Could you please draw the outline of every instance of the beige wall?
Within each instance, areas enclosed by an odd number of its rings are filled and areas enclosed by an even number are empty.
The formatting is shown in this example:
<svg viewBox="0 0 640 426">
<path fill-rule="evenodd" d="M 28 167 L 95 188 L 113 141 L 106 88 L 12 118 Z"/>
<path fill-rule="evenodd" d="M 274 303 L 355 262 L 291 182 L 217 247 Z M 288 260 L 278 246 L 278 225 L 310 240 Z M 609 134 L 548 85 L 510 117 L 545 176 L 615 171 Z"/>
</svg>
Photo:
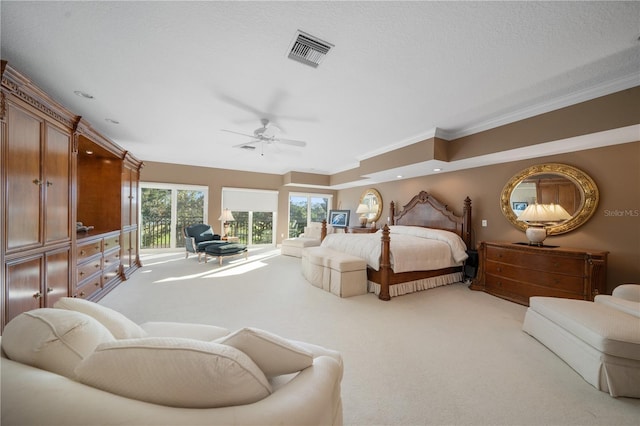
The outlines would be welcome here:
<svg viewBox="0 0 640 426">
<path fill-rule="evenodd" d="M 474 244 L 480 241 L 525 241 L 524 233 L 515 228 L 502 214 L 499 203 L 502 188 L 513 175 L 531 165 L 548 162 L 564 163 L 578 168 L 590 175 L 597 185 L 600 193 L 600 202 L 594 215 L 587 223 L 575 230 L 566 234 L 548 237 L 548 243 L 555 245 L 609 251 L 608 268 L 608 291 L 623 282 L 640 282 L 640 216 L 634 214 L 640 211 L 640 142 L 625 144 L 576 152 L 434 175 L 373 185 L 382 195 L 384 206 L 381 220 L 385 221 L 389 213 L 389 204 L 393 199 L 398 210 L 421 190 L 425 190 L 450 207 L 458 215 L 462 214 L 463 200 L 467 195 L 472 199 Z M 345 209 L 355 210 L 361 194 L 367 186 L 338 191 L 338 200 Z M 626 211 L 632 212 L 616 217 L 614 211 Z M 482 218 L 489 222 L 486 228 L 481 227 Z"/>
<path fill-rule="evenodd" d="M 547 162 L 564 163 L 581 169 L 593 178 L 600 190 L 600 200 L 596 213 L 585 225 L 569 233 L 547 238 L 551 244 L 572 247 L 609 251 L 608 280 L 609 291 L 622 282 L 640 282 L 640 217 L 627 214 L 616 216 L 614 211 L 640 211 L 640 142 L 625 144 L 471 169 L 373 185 L 382 195 L 384 208 L 379 224 L 385 223 L 389 213 L 389 203 L 393 200 L 399 209 L 421 190 L 425 190 L 449 206 L 458 215 L 462 214 L 463 199 L 468 196 L 472 199 L 474 244 L 480 241 L 525 241 L 524 234 L 507 221 L 500 210 L 499 201 L 502 188 L 514 174 L 532 165 Z M 355 225 L 357 221 L 355 210 L 364 187 L 335 191 L 282 186 L 282 176 L 150 162 L 142 169 L 141 181 L 205 185 L 209 187 L 209 217 L 212 224 L 219 228 L 217 221 L 221 210 L 221 187 L 233 187 L 279 190 L 279 214 L 277 222 L 277 242 L 281 243 L 281 234 L 288 231 L 288 192 L 335 193 L 334 208 L 349 209 L 352 213 L 351 225 Z M 488 223 L 486 229 L 480 226 L 484 218 Z"/>
<path fill-rule="evenodd" d="M 290 192 L 319 193 L 334 195 L 334 203 L 337 192 L 332 190 L 290 186 L 283 186 L 283 176 L 270 174 L 248 172 L 173 164 L 167 163 L 145 162 L 141 174 L 141 182 L 148 182 L 166 183 L 207 186 L 209 191 L 208 218 L 211 225 L 219 232 L 223 225 L 217 220 L 222 212 L 221 201 L 222 187 L 259 189 L 266 190 L 279 190 L 278 205 L 278 215 L 275 229 L 277 244 L 281 243 L 283 233 L 287 238 L 288 228 L 288 201 Z"/>
</svg>

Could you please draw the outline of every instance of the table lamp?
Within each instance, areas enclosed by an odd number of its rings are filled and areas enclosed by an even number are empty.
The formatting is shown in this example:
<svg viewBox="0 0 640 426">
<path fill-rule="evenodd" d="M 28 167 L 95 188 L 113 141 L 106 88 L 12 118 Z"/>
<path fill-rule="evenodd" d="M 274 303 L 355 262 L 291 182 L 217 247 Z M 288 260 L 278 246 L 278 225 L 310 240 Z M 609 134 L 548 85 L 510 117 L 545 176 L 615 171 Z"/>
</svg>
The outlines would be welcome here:
<svg viewBox="0 0 640 426">
<path fill-rule="evenodd" d="M 229 221 L 230 222 L 235 220 L 233 216 L 231 211 L 228 209 L 224 209 L 223 213 L 222 214 L 219 218 L 218 220 L 223 221 L 224 221 L 224 237 L 225 239 L 228 235 L 230 225 Z"/>
<path fill-rule="evenodd" d="M 364 204 L 359 204 L 356 210 L 356 214 L 361 214 L 360 218 L 359 219 L 361 227 L 364 228 L 366 227 L 368 218 L 367 216 L 370 212 L 370 209 L 368 205 Z"/>
<path fill-rule="evenodd" d="M 539 204 L 535 203 L 530 205 L 518 216 L 517 220 L 526 222 L 528 226 L 525 232 L 530 245 L 542 246 L 547 236 L 547 231 L 546 226 L 572 218 L 569 214 L 563 207 L 558 204 Z"/>
</svg>

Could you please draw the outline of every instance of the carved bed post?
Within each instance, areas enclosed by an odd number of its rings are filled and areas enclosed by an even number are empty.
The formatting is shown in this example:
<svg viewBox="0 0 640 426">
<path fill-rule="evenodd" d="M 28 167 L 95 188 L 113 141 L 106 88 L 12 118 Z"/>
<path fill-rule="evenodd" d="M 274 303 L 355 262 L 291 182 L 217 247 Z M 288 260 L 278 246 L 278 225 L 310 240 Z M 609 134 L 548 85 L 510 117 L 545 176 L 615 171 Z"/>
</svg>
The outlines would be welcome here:
<svg viewBox="0 0 640 426">
<path fill-rule="evenodd" d="M 381 277 L 379 299 L 387 301 L 390 300 L 389 286 L 390 262 L 390 243 L 389 228 L 386 223 L 383 228 L 381 242 L 382 246 L 380 267 Z"/>
<path fill-rule="evenodd" d="M 389 223 L 387 224 L 394 225 L 395 223 L 395 204 L 392 200 L 390 203 L 390 204 Z"/>
<path fill-rule="evenodd" d="M 321 241 L 323 241 L 327 234 L 327 224 L 326 220 L 324 220 L 322 221 L 321 230 Z"/>
<path fill-rule="evenodd" d="M 471 216 L 472 216 L 471 199 L 467 196 L 464 201 L 463 214 L 463 239 L 468 249 L 474 249 L 471 245 L 472 240 L 471 229 L 471 221 L 472 223 Z"/>
</svg>

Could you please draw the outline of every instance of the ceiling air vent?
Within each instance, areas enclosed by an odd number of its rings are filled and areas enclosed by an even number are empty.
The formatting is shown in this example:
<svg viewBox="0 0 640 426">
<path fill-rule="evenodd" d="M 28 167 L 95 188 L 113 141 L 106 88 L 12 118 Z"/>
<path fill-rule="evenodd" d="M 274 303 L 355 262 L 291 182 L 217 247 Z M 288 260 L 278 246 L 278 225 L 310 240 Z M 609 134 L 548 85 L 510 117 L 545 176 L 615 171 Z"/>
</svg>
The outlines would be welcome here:
<svg viewBox="0 0 640 426">
<path fill-rule="evenodd" d="M 299 30 L 288 54 L 289 58 L 313 67 L 317 67 L 325 56 L 334 45 L 323 41 Z"/>
</svg>

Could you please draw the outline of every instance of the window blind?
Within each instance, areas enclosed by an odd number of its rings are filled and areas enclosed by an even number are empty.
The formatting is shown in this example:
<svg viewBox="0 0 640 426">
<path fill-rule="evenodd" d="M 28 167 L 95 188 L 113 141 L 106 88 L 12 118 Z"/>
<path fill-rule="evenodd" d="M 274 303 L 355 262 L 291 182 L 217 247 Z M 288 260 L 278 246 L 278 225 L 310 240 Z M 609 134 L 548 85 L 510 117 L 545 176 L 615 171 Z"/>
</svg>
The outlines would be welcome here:
<svg viewBox="0 0 640 426">
<path fill-rule="evenodd" d="M 274 212 L 278 211 L 278 191 L 236 188 L 222 188 L 222 208 L 234 211 Z"/>
</svg>

